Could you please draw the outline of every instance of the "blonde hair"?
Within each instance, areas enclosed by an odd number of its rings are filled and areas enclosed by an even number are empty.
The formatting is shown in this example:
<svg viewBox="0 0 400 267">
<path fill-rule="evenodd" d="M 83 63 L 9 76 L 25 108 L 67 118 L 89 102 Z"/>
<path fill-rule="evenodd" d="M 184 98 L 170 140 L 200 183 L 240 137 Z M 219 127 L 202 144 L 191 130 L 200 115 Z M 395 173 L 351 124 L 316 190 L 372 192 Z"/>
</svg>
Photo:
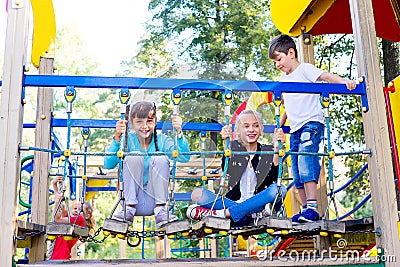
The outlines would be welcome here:
<svg viewBox="0 0 400 267">
<path fill-rule="evenodd" d="M 261 115 L 259 112 L 252 110 L 244 110 L 238 115 L 236 119 L 236 123 L 234 129 L 235 135 L 237 140 L 241 143 L 243 143 L 240 134 L 240 128 L 241 128 L 243 124 L 242 119 L 245 115 L 250 114 L 254 115 L 254 116 L 257 120 L 260 126 L 261 132 L 262 134 L 263 130 L 263 126 L 262 122 Z"/>
<path fill-rule="evenodd" d="M 94 232 L 96 224 L 95 220 L 93 216 L 93 208 L 90 202 L 85 201 L 83 205 L 84 215 L 86 222 L 86 226 L 89 230 L 90 235 L 91 234 Z"/>
</svg>

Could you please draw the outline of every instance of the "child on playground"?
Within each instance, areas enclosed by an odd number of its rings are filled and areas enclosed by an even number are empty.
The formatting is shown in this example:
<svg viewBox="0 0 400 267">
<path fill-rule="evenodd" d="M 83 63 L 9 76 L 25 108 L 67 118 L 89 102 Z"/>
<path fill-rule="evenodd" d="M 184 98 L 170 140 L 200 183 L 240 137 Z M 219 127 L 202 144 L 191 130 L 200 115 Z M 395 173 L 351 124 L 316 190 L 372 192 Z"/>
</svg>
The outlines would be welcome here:
<svg viewBox="0 0 400 267">
<path fill-rule="evenodd" d="M 319 94 L 287 93 L 283 93 L 285 111 L 281 118 L 281 125 L 283 125 L 288 118 L 290 125 L 290 148 L 292 152 L 308 152 L 317 153 L 324 137 L 324 120 L 321 107 Z M 356 82 L 344 79 L 337 75 L 326 72 L 317 68 L 313 65 L 308 63 L 300 63 L 297 57 L 298 54 L 294 40 L 289 35 L 279 35 L 272 40 L 269 47 L 269 57 L 274 62 L 277 69 L 283 72 L 279 81 L 290 82 L 309 82 L 313 83 L 323 81 L 331 83 L 338 83 L 345 84 L 347 88 L 351 90 L 356 87 Z M 302 209 L 300 213 L 292 217 L 292 222 L 311 222 L 319 220 L 320 216 L 317 210 L 316 190 L 321 168 L 321 160 L 320 156 L 291 155 L 294 183 L 302 203 Z"/>
<path fill-rule="evenodd" d="M 54 208 L 53 212 L 54 222 L 61 223 L 69 223 L 84 227 L 85 225 L 89 229 L 89 233 L 93 232 L 95 225 L 95 221 L 93 217 L 93 209 L 90 203 L 85 201 L 83 207 L 83 216 L 81 215 L 82 209 L 82 203 L 76 203 L 71 207 L 73 207 L 72 212 L 69 218 L 65 205 L 62 205 L 60 210 L 56 210 L 59 204 L 63 197 L 63 195 L 58 189 L 57 183 L 63 183 L 63 176 L 57 176 L 52 182 L 55 198 Z M 51 244 L 51 249 L 48 250 L 48 257 L 52 260 L 69 260 L 71 257 L 71 250 L 74 245 L 78 242 L 78 238 L 71 240 L 65 240 L 63 236 L 58 236 L 53 244 Z"/>
<path fill-rule="evenodd" d="M 278 176 L 279 156 L 270 154 L 237 154 L 230 157 L 228 164 L 227 173 L 229 176 L 229 180 L 228 184 L 229 190 L 223 200 L 219 197 L 216 202 L 212 212 L 212 216 L 224 218 L 230 218 L 235 226 L 241 226 L 246 225 L 250 222 L 252 217 L 250 215 L 262 212 L 264 216 L 271 215 L 271 204 L 277 199 L 274 209 L 279 210 L 282 204 L 282 200 L 286 194 L 286 189 L 284 185 L 279 189 L 276 181 Z M 285 136 L 282 129 L 276 130 L 274 134 L 275 146 L 267 145 L 259 143 L 258 140 L 263 131 L 263 126 L 259 112 L 249 110 L 245 110 L 238 115 L 235 127 L 235 133 L 237 140 L 231 141 L 231 150 L 245 152 L 278 151 L 278 140 L 285 142 Z M 216 198 L 215 193 L 203 188 L 196 188 L 191 195 L 192 201 L 196 203 L 188 207 L 187 212 L 188 218 L 198 220 L 206 216 L 211 216 L 211 208 Z M 224 140 L 229 137 L 232 138 L 232 125 L 222 127 L 221 135 Z M 280 189 L 283 198 L 277 198 Z M 221 161 L 224 169 L 224 157 Z"/>
<path fill-rule="evenodd" d="M 171 154 L 167 155 L 155 156 L 148 155 L 144 156 L 126 156 L 123 162 L 123 170 L 124 192 L 126 203 L 126 221 L 131 224 L 135 215 L 142 216 L 155 215 L 156 224 L 159 228 L 169 221 L 174 221 L 178 219 L 177 216 L 166 210 L 166 205 L 168 194 L 168 188 L 170 169 L 170 163 L 169 158 L 173 159 Z M 172 116 L 172 126 L 175 128 L 178 135 L 177 140 L 177 148 L 175 148 L 173 139 L 165 134 L 157 133 L 156 125 L 157 125 L 156 105 L 150 102 L 143 101 L 134 103 L 130 108 L 129 121 L 133 132 L 127 133 L 127 152 L 134 151 L 143 153 L 162 152 L 170 153 L 178 148 L 179 152 L 190 152 L 188 141 L 181 132 L 182 120 L 180 116 L 176 115 Z M 127 127 L 127 120 L 121 120 L 116 123 L 116 130 L 115 135 L 110 145 L 107 150 L 109 152 L 118 152 L 120 145 L 121 135 L 126 133 Z M 105 168 L 113 168 L 118 164 L 119 160 L 117 156 L 105 156 L 104 163 Z M 122 207 L 120 211 L 113 215 L 113 219 L 124 220 L 124 211 Z M 179 154 L 176 160 L 182 162 L 188 162 L 191 156 Z"/>
</svg>

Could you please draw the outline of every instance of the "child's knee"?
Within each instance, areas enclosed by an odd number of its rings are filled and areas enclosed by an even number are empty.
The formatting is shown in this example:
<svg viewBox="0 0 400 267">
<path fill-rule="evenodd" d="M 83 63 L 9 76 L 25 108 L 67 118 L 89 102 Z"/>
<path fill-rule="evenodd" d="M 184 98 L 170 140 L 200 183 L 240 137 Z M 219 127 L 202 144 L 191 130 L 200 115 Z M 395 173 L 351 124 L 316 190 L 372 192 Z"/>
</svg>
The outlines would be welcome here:
<svg viewBox="0 0 400 267">
<path fill-rule="evenodd" d="M 161 167 L 162 166 L 170 168 L 168 167 L 170 167 L 170 163 L 167 157 L 165 156 L 154 156 L 152 157 L 151 158 L 151 163 L 153 166 L 157 166 Z"/>
<path fill-rule="evenodd" d="M 191 198 L 193 202 L 197 203 L 201 197 L 202 195 L 202 190 L 201 188 L 198 188 L 194 189 L 191 195 Z"/>
<path fill-rule="evenodd" d="M 294 179 L 294 185 L 296 189 L 304 188 L 304 183 L 299 179 Z"/>
<path fill-rule="evenodd" d="M 287 191 L 286 187 L 283 185 L 281 187 L 281 193 L 283 198 L 285 198 L 286 197 Z"/>
<path fill-rule="evenodd" d="M 143 157 L 135 156 L 128 156 L 124 159 L 125 161 L 125 163 L 132 166 L 137 165 L 135 166 L 142 165 L 143 165 Z"/>
</svg>

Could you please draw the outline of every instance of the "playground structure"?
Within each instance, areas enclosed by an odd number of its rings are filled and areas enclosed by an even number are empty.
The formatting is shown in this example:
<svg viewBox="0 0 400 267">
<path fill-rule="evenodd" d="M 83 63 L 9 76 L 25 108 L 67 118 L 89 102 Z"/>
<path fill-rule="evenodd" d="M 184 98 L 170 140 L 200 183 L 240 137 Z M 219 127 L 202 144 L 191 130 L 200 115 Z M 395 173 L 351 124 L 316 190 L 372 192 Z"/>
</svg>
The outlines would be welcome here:
<svg viewBox="0 0 400 267">
<path fill-rule="evenodd" d="M 1 130 L 6 141 L 1 144 L 1 176 L 2 204 L 0 222 L 3 227 L 0 237 L 2 248 L 0 252 L 0 261 L 10 265 L 14 246 L 13 239 L 16 229 L 15 209 L 7 208 L 16 204 L 9 201 L 16 198 L 16 186 L 20 171 L 19 165 L 20 135 L 22 128 L 22 87 L 31 86 L 40 87 L 39 92 L 42 100 L 38 101 L 38 107 L 42 108 L 38 112 L 36 140 L 35 148 L 50 148 L 48 135 L 49 131 L 52 106 L 52 92 L 46 87 L 99 87 L 99 85 L 109 88 L 175 89 L 186 90 L 215 90 L 226 91 L 228 87 L 231 91 L 242 90 L 272 92 L 278 97 L 280 92 L 289 90 L 291 86 L 283 87 L 276 83 L 260 82 L 237 83 L 233 81 L 197 81 L 166 79 L 143 79 L 94 77 L 95 82 L 91 82 L 90 77 L 58 77 L 49 75 L 31 76 L 22 74 L 24 53 L 11 53 L 11 49 L 18 51 L 25 51 L 24 42 L 26 35 L 25 25 L 28 15 L 25 9 L 26 2 L 22 4 L 11 1 L 9 11 L 9 23 L 21 30 L 13 32 L 11 25 L 7 37 L 1 112 L 2 118 Z M 382 110 L 384 106 L 384 101 L 378 62 L 375 35 L 371 22 L 367 18 L 371 17 L 372 7 L 369 3 L 352 1 L 352 17 L 360 18 L 353 21 L 353 29 L 356 42 L 357 60 L 359 64 L 359 76 L 365 76 L 366 92 L 361 90 L 352 93 L 366 96 L 364 119 L 366 138 L 366 147 L 371 150 L 368 165 L 371 181 L 371 190 L 374 215 L 374 225 L 377 246 L 384 249 L 385 254 L 394 255 L 399 259 L 399 222 L 393 184 L 393 169 L 391 163 L 387 125 L 385 114 Z M 34 175 L 32 210 L 32 222 L 38 225 L 46 225 L 48 204 L 48 173 L 49 167 L 48 154 L 38 150 L 35 154 L 35 161 L 40 162 L 39 167 L 35 166 Z M 39 261 L 43 252 L 44 235 L 33 238 L 30 260 Z M 51 60 L 43 60 L 44 64 L 38 64 L 42 73 L 52 74 Z M 323 95 L 331 92 L 344 93 L 338 86 L 327 87 L 319 89 Z M 399 88 L 398 80 L 394 80 L 394 88 Z M 300 90 L 306 92 L 311 89 L 306 86 Z M 399 129 L 397 125 L 398 120 L 394 120 L 394 128 Z M 304 50 L 310 49 L 310 46 L 303 46 Z M 366 46 L 368 42 L 372 47 Z M 39 57 L 44 56 L 40 53 Z"/>
</svg>

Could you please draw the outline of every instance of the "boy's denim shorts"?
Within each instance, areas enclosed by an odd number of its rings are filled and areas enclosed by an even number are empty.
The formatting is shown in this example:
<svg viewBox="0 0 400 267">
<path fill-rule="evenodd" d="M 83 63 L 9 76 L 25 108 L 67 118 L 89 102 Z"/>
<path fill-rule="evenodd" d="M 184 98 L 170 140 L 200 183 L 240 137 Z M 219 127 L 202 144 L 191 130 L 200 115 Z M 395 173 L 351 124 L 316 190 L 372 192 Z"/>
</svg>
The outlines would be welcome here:
<svg viewBox="0 0 400 267">
<path fill-rule="evenodd" d="M 322 142 L 324 138 L 324 124 L 317 122 L 308 122 L 295 132 L 291 134 L 290 139 L 290 150 L 293 152 L 310 152 L 315 153 L 319 152 Z M 321 156 L 303 155 L 291 155 L 292 167 L 295 188 L 303 188 L 306 182 L 314 181 L 318 183 L 321 167 Z"/>
</svg>

